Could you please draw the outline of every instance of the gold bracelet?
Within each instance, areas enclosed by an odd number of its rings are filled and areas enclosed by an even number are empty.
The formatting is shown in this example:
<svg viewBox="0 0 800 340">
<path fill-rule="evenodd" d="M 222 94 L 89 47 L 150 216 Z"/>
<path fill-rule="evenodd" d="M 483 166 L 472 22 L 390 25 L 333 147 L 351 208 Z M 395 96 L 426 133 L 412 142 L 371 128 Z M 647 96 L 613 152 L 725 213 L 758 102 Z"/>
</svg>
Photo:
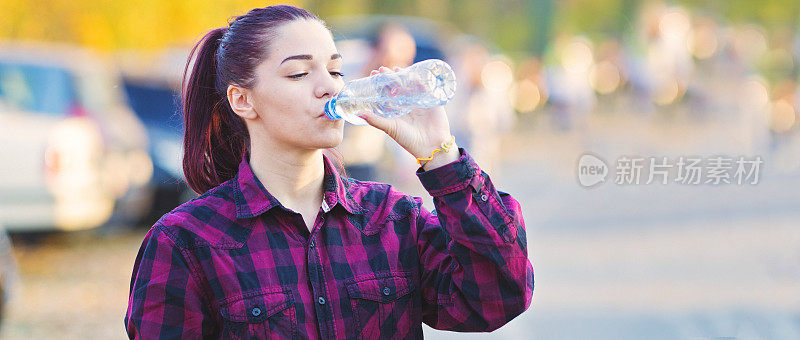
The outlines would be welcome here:
<svg viewBox="0 0 800 340">
<path fill-rule="evenodd" d="M 422 166 L 427 162 L 433 159 L 435 153 L 443 151 L 444 153 L 449 152 L 451 148 L 455 142 L 455 137 L 451 135 L 449 141 L 443 142 L 441 143 L 440 148 L 433 150 L 429 158 L 417 158 L 417 164 L 421 166 Z"/>
</svg>

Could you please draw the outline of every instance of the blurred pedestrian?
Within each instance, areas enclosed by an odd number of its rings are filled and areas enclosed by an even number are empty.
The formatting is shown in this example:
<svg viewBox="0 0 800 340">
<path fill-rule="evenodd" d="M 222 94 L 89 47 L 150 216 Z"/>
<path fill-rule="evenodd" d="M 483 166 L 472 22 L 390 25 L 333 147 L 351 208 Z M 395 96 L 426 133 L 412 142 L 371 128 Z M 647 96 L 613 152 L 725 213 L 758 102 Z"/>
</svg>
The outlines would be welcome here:
<svg viewBox="0 0 800 340">
<path fill-rule="evenodd" d="M 565 36 L 558 39 L 553 50 L 557 63 L 547 67 L 547 82 L 550 87 L 549 101 L 553 109 L 556 126 L 563 131 L 584 131 L 587 118 L 595 109 L 597 102 L 596 95 L 591 85 L 591 69 L 594 63 L 594 56 L 591 41 L 581 36 Z"/>
<path fill-rule="evenodd" d="M 468 40 L 454 49 L 452 58 L 458 82 L 457 93 L 453 100 L 447 107 L 453 133 L 472 154 L 477 161 L 486 171 L 491 173 L 499 161 L 501 142 L 501 136 L 510 131 L 516 121 L 516 117 L 510 101 L 508 84 L 500 84 L 493 86 L 487 86 L 487 82 L 493 85 L 499 83 L 493 79 L 499 79 L 509 75 L 500 74 L 507 69 L 489 66 L 491 62 L 503 62 L 498 59 L 493 59 L 486 47 L 478 41 Z"/>
<path fill-rule="evenodd" d="M 689 35 L 692 29 L 691 22 L 688 12 L 680 6 L 668 6 L 661 2 L 651 2 L 642 7 L 637 28 L 638 35 L 635 40 L 638 56 L 636 60 L 632 62 L 631 80 L 640 98 L 645 98 L 654 104 L 664 106 L 678 101 L 684 96 L 692 76 L 694 66 L 689 46 Z M 652 112 L 656 108 L 651 105 L 649 109 L 640 111 Z"/>
<path fill-rule="evenodd" d="M 422 322 L 436 329 L 459 331 L 494 331 L 530 307 L 533 288 L 533 268 L 529 260 L 521 205 L 508 194 L 500 192 L 469 154 L 452 139 L 444 107 L 421 109 L 391 120 L 366 113 L 361 117 L 390 137 L 422 164 L 416 174 L 435 201 L 435 213 L 422 206 L 422 198 L 408 196 L 385 184 L 359 181 L 340 176 L 336 165 L 324 152 L 343 141 L 343 121 L 326 119 L 322 107 L 345 86 L 340 73 L 342 61 L 329 31 L 321 20 L 301 8 L 282 5 L 255 9 L 208 33 L 194 48 L 183 92 L 186 129 L 183 167 L 189 186 L 202 195 L 164 215 L 147 233 L 134 263 L 125 327 L 130 338 L 316 338 L 423 338 Z M 383 66 L 379 72 L 393 72 Z"/>
<path fill-rule="evenodd" d="M 361 180 L 373 181 L 378 179 L 377 171 L 379 163 L 383 158 L 386 148 L 386 134 L 371 126 L 361 126 L 345 124 L 343 143 L 337 148 L 342 152 L 346 173 L 350 177 Z M 413 61 L 416 51 L 415 40 L 400 24 L 388 23 L 383 26 L 372 43 L 372 54 L 362 71 L 356 78 L 369 76 L 370 71 L 383 66 L 391 68 L 409 66 Z M 397 166 L 401 171 L 413 174 L 413 170 L 407 172 L 410 163 L 412 168 L 416 169 L 416 161 L 400 148 L 393 148 L 394 154 L 400 153 L 401 165 Z M 403 180 L 409 176 L 402 176 Z"/>
</svg>

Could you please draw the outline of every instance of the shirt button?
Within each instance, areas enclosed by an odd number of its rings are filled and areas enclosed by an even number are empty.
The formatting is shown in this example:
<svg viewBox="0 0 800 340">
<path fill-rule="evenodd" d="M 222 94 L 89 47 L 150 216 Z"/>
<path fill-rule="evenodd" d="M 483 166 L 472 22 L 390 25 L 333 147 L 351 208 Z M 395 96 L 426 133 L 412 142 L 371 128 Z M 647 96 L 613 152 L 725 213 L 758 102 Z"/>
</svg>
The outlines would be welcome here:
<svg viewBox="0 0 800 340">
<path fill-rule="evenodd" d="M 251 310 L 251 314 L 255 317 L 258 317 L 262 312 L 260 308 L 258 307 L 256 307 Z"/>
<path fill-rule="evenodd" d="M 324 297 L 320 297 L 318 298 L 318 302 L 320 305 L 324 305 L 326 301 Z"/>
<path fill-rule="evenodd" d="M 310 249 L 311 248 L 314 248 L 315 246 L 314 240 L 313 242 L 312 240 L 309 244 Z"/>
<path fill-rule="evenodd" d="M 482 194 L 480 198 L 481 198 L 481 200 L 485 202 L 486 201 L 488 200 L 488 196 L 486 194 Z"/>
<path fill-rule="evenodd" d="M 383 294 L 388 296 L 389 294 L 390 296 L 391 291 L 389 287 L 384 287 L 383 292 Z"/>
</svg>

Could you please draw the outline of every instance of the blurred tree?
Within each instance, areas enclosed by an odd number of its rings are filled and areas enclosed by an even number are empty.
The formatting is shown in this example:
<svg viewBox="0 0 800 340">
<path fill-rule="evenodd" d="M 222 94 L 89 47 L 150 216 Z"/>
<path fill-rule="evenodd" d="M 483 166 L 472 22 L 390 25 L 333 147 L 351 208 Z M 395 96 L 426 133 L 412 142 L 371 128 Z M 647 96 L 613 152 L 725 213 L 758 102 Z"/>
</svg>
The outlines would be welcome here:
<svg viewBox="0 0 800 340">
<path fill-rule="evenodd" d="M 794 25 L 800 12 L 800 1 L 794 0 L 763 0 L 759 1 L 745 0 L 682 0 L 681 2 L 694 8 L 703 9 L 721 14 L 731 21 L 736 23 L 749 22 L 757 22 L 764 26 L 769 30 Z"/>
<path fill-rule="evenodd" d="M 582 34 L 591 37 L 610 36 L 618 36 L 632 29 L 636 20 L 638 6 L 644 1 L 632 0 L 606 0 L 602 1 L 582 0 L 559 1 L 555 22 L 558 22 L 555 34 Z"/>
<path fill-rule="evenodd" d="M 374 13 L 374 0 L 341 0 L 335 1 L 313 0 L 307 0 L 302 2 L 302 7 L 310 11 L 323 19 L 329 16 L 360 14 Z"/>
<path fill-rule="evenodd" d="M 334 2 L 319 0 L 306 0 L 302 5 L 323 18 L 340 15 L 355 14 L 380 14 L 418 16 L 433 20 L 450 22 L 464 32 L 475 35 L 492 42 L 505 51 L 522 51 L 529 53 L 542 49 L 551 21 L 553 5 L 553 0 L 499 0 L 495 1 L 475 0 L 420 0 L 412 1 L 390 0 L 342 0 Z"/>
<path fill-rule="evenodd" d="M 106 50 L 125 48 L 156 49 L 172 45 L 183 45 L 192 43 L 206 30 L 224 25 L 230 17 L 241 14 L 252 8 L 267 6 L 279 1 L 233 0 L 173 0 L 169 1 L 155 0 L 123 1 L 88 0 L 1 0 L 0 5 L 0 39 L 11 39 L 70 42 Z"/>
<path fill-rule="evenodd" d="M 227 19 L 253 8 L 278 3 L 278 1 L 234 0 L 153 0 L 125 1 L 85 0 L 1 0 L 0 5 L 0 38 L 72 42 L 104 49 L 135 48 L 142 49 L 156 49 L 172 45 L 185 45 L 195 41 L 205 30 L 224 25 Z M 447 0 L 340 0 L 334 1 L 307 0 L 288 2 L 308 9 L 323 18 L 336 15 L 373 13 L 418 16 L 440 21 L 449 21 L 465 32 L 493 42 L 504 51 L 541 56 L 552 37 L 561 34 L 583 34 L 593 37 L 613 35 L 623 36 L 633 28 L 638 7 L 648 0 Z M 800 0 L 675 0 L 666 2 L 683 4 L 691 8 L 718 13 L 734 22 L 759 22 L 769 30 L 776 28 L 797 27 Z"/>
<path fill-rule="evenodd" d="M 555 5 L 553 0 L 527 0 L 527 13 L 532 26 L 532 31 L 528 40 L 527 50 L 536 57 L 541 58 L 545 52 L 552 33 L 551 30 L 554 17 Z"/>
</svg>

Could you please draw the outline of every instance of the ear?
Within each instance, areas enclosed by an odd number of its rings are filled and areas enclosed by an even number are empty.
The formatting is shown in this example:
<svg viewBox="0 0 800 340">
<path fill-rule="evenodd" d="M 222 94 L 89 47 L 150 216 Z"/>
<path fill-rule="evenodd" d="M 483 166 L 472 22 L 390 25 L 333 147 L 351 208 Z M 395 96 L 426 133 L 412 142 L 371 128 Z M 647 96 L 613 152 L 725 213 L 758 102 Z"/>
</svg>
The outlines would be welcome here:
<svg viewBox="0 0 800 340">
<path fill-rule="evenodd" d="M 227 99 L 233 111 L 239 116 L 245 119 L 253 119 L 257 118 L 257 114 L 254 109 L 252 92 L 247 89 L 234 85 L 229 85 L 227 89 Z"/>
</svg>

